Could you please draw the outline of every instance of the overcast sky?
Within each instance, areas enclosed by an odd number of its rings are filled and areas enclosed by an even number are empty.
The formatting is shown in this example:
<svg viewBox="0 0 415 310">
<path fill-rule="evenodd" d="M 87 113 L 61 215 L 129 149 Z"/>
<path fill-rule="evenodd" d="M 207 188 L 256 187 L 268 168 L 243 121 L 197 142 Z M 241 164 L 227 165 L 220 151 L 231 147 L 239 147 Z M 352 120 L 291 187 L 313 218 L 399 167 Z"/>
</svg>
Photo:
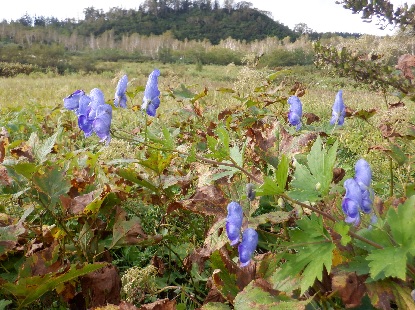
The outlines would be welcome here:
<svg viewBox="0 0 415 310">
<path fill-rule="evenodd" d="M 352 14 L 350 10 L 345 10 L 342 6 L 335 3 L 335 0 L 244 0 L 252 3 L 254 7 L 262 10 L 272 12 L 273 19 L 293 29 L 296 24 L 303 23 L 307 24 L 312 30 L 319 32 L 340 32 L 363 33 L 379 35 L 394 34 L 392 30 L 379 30 L 375 22 L 370 23 L 366 23 L 361 20 L 359 15 Z M 138 9 L 139 4 L 143 2 L 139 0 L 80 0 L 62 1 L 40 0 L 35 1 L 31 0 L 14 0 L 6 5 L 3 4 L 0 10 L 0 20 L 16 20 L 23 16 L 27 13 L 31 16 L 36 16 L 55 17 L 61 20 L 68 18 L 83 19 L 84 17 L 83 10 L 88 7 L 93 7 L 97 9 L 101 9 L 105 12 L 114 7 L 129 9 Z M 400 5 L 404 3 L 414 4 L 415 0 L 390 0 L 395 5 Z M 241 1 L 235 0 L 236 3 Z"/>
</svg>

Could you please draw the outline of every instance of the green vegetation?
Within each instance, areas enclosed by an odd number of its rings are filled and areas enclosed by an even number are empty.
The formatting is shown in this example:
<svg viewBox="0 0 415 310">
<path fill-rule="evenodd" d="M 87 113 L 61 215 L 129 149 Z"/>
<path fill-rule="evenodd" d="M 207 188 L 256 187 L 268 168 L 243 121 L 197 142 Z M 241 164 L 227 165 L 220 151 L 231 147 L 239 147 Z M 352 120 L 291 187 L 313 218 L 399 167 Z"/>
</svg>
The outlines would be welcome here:
<svg viewBox="0 0 415 310">
<path fill-rule="evenodd" d="M 137 37 L 133 35 L 120 44 L 125 48 L 98 48 L 105 40 L 105 33 L 91 40 L 91 49 L 69 49 L 53 43 L 48 48 L 38 42 L 3 44 L 19 53 L 9 56 L 0 49 L 1 57 L 14 57 L 12 61 L 1 62 L 2 84 L 0 91 L 0 309 L 226 309 L 413 309 L 415 270 L 415 165 L 413 161 L 415 149 L 415 81 L 410 28 L 393 37 L 379 38 L 371 36 L 349 39 L 337 36 L 315 41 L 305 33 L 296 40 L 270 38 L 249 43 L 229 38 L 217 46 L 207 42 L 179 41 L 170 35 L 150 36 L 148 43 L 158 41 L 158 52 L 128 49 Z M 106 100 L 89 103 L 86 122 L 99 118 L 97 104 L 105 111 L 112 139 L 109 144 L 101 144 L 96 135 L 86 137 L 79 122 L 86 111 L 64 109 L 62 99 L 95 88 L 101 89 Z M 408 10 L 396 12 L 391 8 L 374 6 L 373 0 L 364 5 L 358 1 L 341 1 L 358 11 L 364 9 L 368 17 L 385 12 L 395 12 L 394 22 Z M 143 96 L 157 92 L 160 88 L 160 105 L 154 118 L 142 108 Z M 115 106 L 113 99 L 117 82 L 127 74 L 126 94 L 115 93 L 128 101 L 126 109 Z M 160 70 L 159 82 L 148 92 L 148 75 L 156 68 Z M 229 223 L 236 226 L 235 245 L 230 244 Z M 344 123 L 331 123 L 330 118 L 337 115 L 344 118 Z M 237 241 L 242 231 L 250 234 L 250 240 Z M 232 219 L 228 209 L 231 201 L 235 207 Z M 343 93 L 344 104 L 337 101 L 339 90 Z M 189 46 L 171 48 L 180 42 Z M 47 26 L 38 19 L 37 26 Z"/>
</svg>

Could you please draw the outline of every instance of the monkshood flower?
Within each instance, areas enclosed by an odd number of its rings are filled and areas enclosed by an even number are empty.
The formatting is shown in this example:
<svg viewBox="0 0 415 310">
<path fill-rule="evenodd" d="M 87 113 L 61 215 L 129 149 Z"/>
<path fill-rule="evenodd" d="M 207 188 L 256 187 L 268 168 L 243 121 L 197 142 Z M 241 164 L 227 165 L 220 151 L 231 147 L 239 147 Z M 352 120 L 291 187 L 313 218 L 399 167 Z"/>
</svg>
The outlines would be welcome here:
<svg viewBox="0 0 415 310">
<path fill-rule="evenodd" d="M 344 182 L 344 186 L 346 190 L 346 193 L 343 199 L 342 204 L 342 209 L 346 216 L 345 223 L 352 223 L 357 226 L 360 222 L 360 211 L 362 203 L 362 193 L 360 188 L 357 182 L 352 177 Z"/>
<path fill-rule="evenodd" d="M 358 225 L 360 221 L 360 211 L 368 214 L 372 212 L 372 190 L 370 186 L 371 185 L 372 173 L 369 163 L 365 159 L 361 159 L 356 162 L 355 167 L 355 174 L 354 178 L 349 179 L 344 182 L 344 186 L 346 190 L 346 194 L 342 202 L 342 208 L 345 214 L 347 215 L 346 222 L 351 223 Z"/>
<path fill-rule="evenodd" d="M 372 191 L 370 187 L 371 183 L 372 176 L 372 172 L 369 163 L 363 159 L 359 159 L 355 165 L 355 174 L 354 178 L 358 184 L 361 190 L 362 194 L 362 204 L 361 208 L 364 213 L 370 213 L 372 204 L 371 193 Z"/>
<path fill-rule="evenodd" d="M 64 99 L 64 106 L 66 109 L 76 111 L 79 107 L 79 105 L 81 98 L 85 96 L 85 92 L 82 90 L 76 90 L 75 92 L 65 98 Z"/>
<path fill-rule="evenodd" d="M 111 139 L 110 134 L 110 129 L 112 117 L 112 107 L 105 103 L 104 94 L 99 88 L 93 88 L 88 97 L 83 90 L 76 90 L 74 93 L 64 99 L 64 107 L 74 111 L 78 118 L 78 126 L 84 133 L 86 138 L 87 137 L 91 136 L 94 131 L 100 139 L 100 142 L 104 142 L 108 145 Z"/>
<path fill-rule="evenodd" d="M 95 110 L 96 115 L 93 121 L 92 126 L 93 130 L 101 140 L 100 141 L 100 142 L 104 142 L 108 145 L 111 139 L 110 134 L 110 129 L 112 117 L 112 109 L 111 105 L 107 104 L 104 104 L 97 107 L 96 112 Z"/>
<path fill-rule="evenodd" d="M 290 106 L 288 117 L 289 123 L 294 126 L 296 126 L 297 131 L 298 130 L 300 129 L 302 125 L 301 121 L 302 113 L 302 104 L 300 100 L 297 96 L 290 96 L 287 101 Z"/>
<path fill-rule="evenodd" d="M 338 125 L 340 126 L 344 124 L 344 120 L 346 112 L 346 111 L 342 96 L 343 91 L 339 90 L 336 96 L 335 101 L 332 108 L 332 117 L 330 123 L 330 124 L 334 125 Z"/>
<path fill-rule="evenodd" d="M 258 242 L 258 235 L 254 228 L 248 228 L 243 232 L 242 237 L 242 242 L 239 244 L 238 249 L 240 264 L 241 268 L 247 266 L 250 262 L 252 256 L 256 249 Z"/>
<path fill-rule="evenodd" d="M 156 69 L 149 75 L 144 94 L 143 101 L 141 108 L 141 109 L 146 111 L 147 114 L 154 117 L 156 114 L 156 110 L 159 106 L 160 105 L 160 101 L 159 96 L 160 96 L 160 92 L 158 88 L 158 78 L 160 75 L 160 70 Z"/>
<path fill-rule="evenodd" d="M 115 93 L 114 100 L 114 104 L 117 108 L 119 106 L 122 108 L 126 108 L 127 106 L 126 104 L 127 100 L 126 91 L 127 89 L 128 79 L 127 75 L 123 75 L 118 82 Z"/>
<path fill-rule="evenodd" d="M 242 225 L 243 219 L 243 211 L 241 205 L 236 202 L 232 202 L 227 205 L 228 214 L 226 220 L 226 229 L 227 235 L 230 241 L 232 246 L 238 243 L 240 238 L 240 233 Z"/>
</svg>

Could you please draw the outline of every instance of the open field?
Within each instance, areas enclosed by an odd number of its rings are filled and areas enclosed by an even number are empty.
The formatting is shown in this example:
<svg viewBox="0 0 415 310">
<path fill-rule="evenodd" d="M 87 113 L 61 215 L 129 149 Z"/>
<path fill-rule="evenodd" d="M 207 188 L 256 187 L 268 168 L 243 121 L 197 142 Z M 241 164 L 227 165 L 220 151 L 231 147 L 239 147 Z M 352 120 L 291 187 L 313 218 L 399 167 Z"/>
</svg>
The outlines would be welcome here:
<svg viewBox="0 0 415 310">
<path fill-rule="evenodd" d="M 415 190 L 414 174 L 412 170 L 414 102 L 405 99 L 404 104 L 390 105 L 400 101 L 392 95 L 371 92 L 345 78 L 335 78 L 313 67 L 263 68 L 244 66 L 177 65 L 156 63 L 102 63 L 103 73 L 60 75 L 52 73 L 0 79 L 0 303 L 11 303 L 19 309 L 85 309 L 126 301 L 135 309 L 152 302 L 163 302 L 166 309 L 247 309 L 248 304 L 263 300 L 265 309 L 277 306 L 300 309 L 343 309 L 354 302 L 370 309 L 377 309 L 384 286 L 363 281 L 368 277 L 390 283 L 394 294 L 390 304 L 409 302 L 411 280 L 405 279 L 406 272 L 411 275 L 414 252 L 401 245 L 399 230 L 412 235 L 415 221 L 400 222 L 394 210 L 406 218 L 415 218 L 411 195 Z M 88 94 L 92 88 L 102 89 L 107 103 L 112 104 L 117 83 L 123 74 L 128 74 L 127 109 L 112 106 L 111 143 L 100 143 L 96 133 L 87 138 L 78 126 L 77 114 L 63 107 L 63 99 L 80 88 Z M 357 185 L 360 204 L 369 198 L 371 206 L 350 216 L 342 205 L 352 190 L 344 190 L 344 181 L 358 179 L 355 164 L 360 158 L 369 163 L 371 172 L 363 177 L 365 198 Z M 247 246 L 242 231 L 254 230 L 258 240 L 249 256 L 247 266 L 242 265 L 241 247 L 231 246 L 227 223 L 239 221 L 230 215 L 229 202 L 239 202 L 241 215 L 236 242 Z M 161 73 L 158 82 L 161 103 L 154 118 L 141 109 L 148 76 L 156 67 Z M 339 90 L 343 90 L 344 105 L 348 108 L 344 126 L 330 125 L 333 103 Z M 288 98 L 297 94 L 302 104 L 301 131 L 290 125 Z M 349 289 L 343 276 L 352 274 L 365 289 L 355 302 L 343 297 Z M 385 248 L 394 260 L 399 256 L 398 269 L 383 269 Z M 396 279 L 407 284 L 403 289 L 393 286 Z M 344 221 L 346 216 L 359 219 L 347 225 Z"/>
</svg>

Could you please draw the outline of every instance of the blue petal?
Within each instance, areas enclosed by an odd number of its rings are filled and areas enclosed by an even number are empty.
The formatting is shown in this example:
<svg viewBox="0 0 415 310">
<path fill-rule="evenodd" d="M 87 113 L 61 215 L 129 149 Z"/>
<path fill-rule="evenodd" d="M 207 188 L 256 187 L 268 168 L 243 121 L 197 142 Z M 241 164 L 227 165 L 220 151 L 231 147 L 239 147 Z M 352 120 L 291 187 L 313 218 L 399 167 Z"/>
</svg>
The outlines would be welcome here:
<svg viewBox="0 0 415 310">
<path fill-rule="evenodd" d="M 127 89 L 128 82 L 128 78 L 127 75 L 123 75 L 118 82 L 117 87 L 115 93 L 114 100 L 114 104 L 115 106 L 119 106 L 123 108 L 126 108 L 126 104 L 127 98 L 125 94 L 125 93 Z"/>
<path fill-rule="evenodd" d="M 289 112 L 288 115 L 288 119 L 291 125 L 296 126 L 297 131 L 301 128 L 302 108 L 302 104 L 300 100 L 297 96 L 290 96 L 287 101 L 290 106 Z"/>
<path fill-rule="evenodd" d="M 243 233 L 242 237 L 242 241 L 238 247 L 238 250 L 240 263 L 242 267 L 247 266 L 250 262 L 252 256 L 255 251 L 256 248 L 258 243 L 258 235 L 254 228 L 247 228 Z"/>
<path fill-rule="evenodd" d="M 85 92 L 82 90 L 76 90 L 75 92 L 65 98 L 64 99 L 64 107 L 69 110 L 74 110 L 78 109 L 79 105 L 80 98 L 84 95 L 85 95 Z"/>
<path fill-rule="evenodd" d="M 140 107 L 144 110 L 146 110 L 147 114 L 151 116 L 155 116 L 156 112 L 156 110 L 159 106 L 160 102 L 159 96 L 160 92 L 158 88 L 158 78 L 160 75 L 160 70 L 156 69 L 149 75 L 144 94 L 142 107 Z"/>
<path fill-rule="evenodd" d="M 353 178 L 349 178 L 344 182 L 344 186 L 346 190 L 345 198 L 348 198 L 356 202 L 358 206 L 361 206 L 362 200 L 362 193 L 360 188 L 358 184 Z"/>
<path fill-rule="evenodd" d="M 226 229 L 227 235 L 230 241 L 230 243 L 232 246 L 238 243 L 240 238 L 240 232 L 241 226 L 235 225 L 230 222 L 227 222 L 226 225 Z"/>
<path fill-rule="evenodd" d="M 339 125 L 343 125 L 346 111 L 344 103 L 342 97 L 342 90 L 339 90 L 336 96 L 335 101 L 332 108 L 332 118 L 330 122 L 333 126 L 335 124 Z"/>
<path fill-rule="evenodd" d="M 359 185 L 363 190 L 368 189 L 366 188 L 370 186 L 372 177 L 372 172 L 369 164 L 366 160 L 362 159 L 360 159 L 356 162 L 355 167 L 355 179 Z"/>
</svg>

